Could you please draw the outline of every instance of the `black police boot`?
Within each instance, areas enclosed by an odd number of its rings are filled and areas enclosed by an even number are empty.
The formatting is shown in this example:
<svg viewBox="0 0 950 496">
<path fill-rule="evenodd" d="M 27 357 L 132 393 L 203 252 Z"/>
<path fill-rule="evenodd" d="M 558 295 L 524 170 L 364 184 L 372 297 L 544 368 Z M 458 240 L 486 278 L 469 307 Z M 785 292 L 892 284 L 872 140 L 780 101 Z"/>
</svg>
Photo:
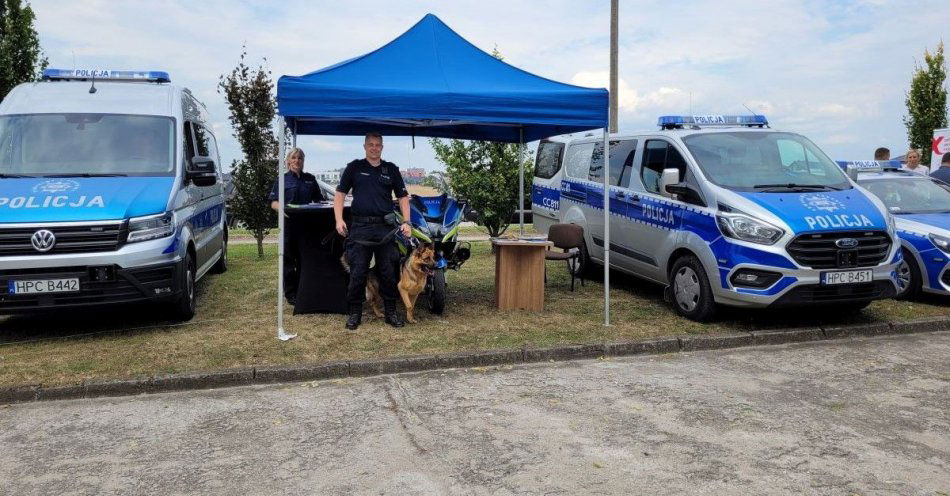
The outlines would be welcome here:
<svg viewBox="0 0 950 496">
<path fill-rule="evenodd" d="M 362 305 L 351 305 L 349 309 L 349 313 L 348 318 L 344 327 L 349 330 L 356 330 L 361 323 L 362 311 Z"/>
<path fill-rule="evenodd" d="M 396 328 L 403 327 L 405 323 L 402 317 L 400 317 L 396 310 L 396 301 L 384 301 L 384 315 L 385 313 L 384 319 L 386 323 Z"/>
</svg>

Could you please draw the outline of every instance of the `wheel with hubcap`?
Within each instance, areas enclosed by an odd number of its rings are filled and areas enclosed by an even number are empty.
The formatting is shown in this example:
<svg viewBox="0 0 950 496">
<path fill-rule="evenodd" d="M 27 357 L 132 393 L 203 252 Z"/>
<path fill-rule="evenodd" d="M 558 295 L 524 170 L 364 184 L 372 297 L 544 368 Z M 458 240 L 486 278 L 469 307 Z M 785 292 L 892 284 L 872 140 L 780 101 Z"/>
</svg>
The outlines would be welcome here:
<svg viewBox="0 0 950 496">
<path fill-rule="evenodd" d="M 899 287 L 895 298 L 905 300 L 914 298 L 921 292 L 921 278 L 920 271 L 913 256 L 906 248 L 902 248 L 902 261 L 897 268 L 897 274 Z"/>
<path fill-rule="evenodd" d="M 673 306 L 679 314 L 691 320 L 702 322 L 708 321 L 715 315 L 716 307 L 706 273 L 700 261 L 694 255 L 686 255 L 676 260 L 670 272 L 670 290 Z"/>
</svg>

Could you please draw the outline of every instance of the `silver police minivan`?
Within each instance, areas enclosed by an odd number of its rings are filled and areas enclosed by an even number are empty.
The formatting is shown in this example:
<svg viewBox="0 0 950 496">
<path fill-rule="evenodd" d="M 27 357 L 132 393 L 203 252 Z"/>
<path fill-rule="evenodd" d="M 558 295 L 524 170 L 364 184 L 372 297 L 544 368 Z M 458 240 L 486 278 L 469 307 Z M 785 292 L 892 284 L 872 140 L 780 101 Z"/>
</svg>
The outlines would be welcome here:
<svg viewBox="0 0 950 496">
<path fill-rule="evenodd" d="M 711 319 L 718 304 L 745 307 L 834 305 L 842 311 L 862 309 L 875 299 L 893 297 L 898 287 L 896 268 L 901 260 L 900 243 L 895 234 L 894 219 L 877 197 L 858 187 L 816 146 L 802 135 L 770 129 L 764 116 L 712 116 L 661 116 L 656 132 L 610 136 L 610 161 L 605 168 L 602 136 L 544 140 L 538 148 L 532 194 L 535 227 L 545 233 L 553 223 L 573 223 L 584 227 L 583 260 L 602 263 L 604 256 L 604 174 L 608 174 L 610 189 L 610 267 L 665 285 L 678 314 L 699 321 Z"/>
<path fill-rule="evenodd" d="M 185 88 L 171 85 L 167 73 L 157 71 L 45 70 L 42 82 L 17 85 L 0 104 L 0 313 L 29 313 L 51 309 L 135 302 L 167 303 L 177 319 L 191 319 L 196 309 L 195 283 L 209 272 L 224 272 L 227 267 L 227 228 L 225 224 L 225 202 L 218 150 L 205 107 Z"/>
</svg>

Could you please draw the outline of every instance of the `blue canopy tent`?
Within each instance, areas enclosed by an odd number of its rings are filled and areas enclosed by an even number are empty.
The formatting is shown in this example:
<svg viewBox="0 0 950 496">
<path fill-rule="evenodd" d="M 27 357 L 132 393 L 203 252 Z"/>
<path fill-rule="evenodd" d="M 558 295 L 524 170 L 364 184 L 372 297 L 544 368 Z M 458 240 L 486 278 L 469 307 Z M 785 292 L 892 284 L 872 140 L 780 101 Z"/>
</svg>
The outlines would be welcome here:
<svg viewBox="0 0 950 496">
<path fill-rule="evenodd" d="M 294 135 L 362 135 L 373 131 L 392 136 L 420 136 L 523 143 L 555 135 L 608 127 L 608 90 L 580 87 L 550 80 L 524 71 L 508 64 L 479 49 L 460 36 L 434 15 L 428 14 L 403 34 L 375 51 L 301 76 L 281 76 L 277 82 L 278 129 L 287 126 Z M 278 332 L 283 339 L 281 294 L 278 290 Z M 279 193 L 283 194 L 283 174 L 279 173 Z M 280 173 L 284 170 L 284 151 L 280 155 Z M 523 169 L 520 180 L 523 206 Z M 283 263 L 283 248 L 281 243 L 279 263 Z M 283 231 L 283 214 L 278 217 Z"/>
</svg>

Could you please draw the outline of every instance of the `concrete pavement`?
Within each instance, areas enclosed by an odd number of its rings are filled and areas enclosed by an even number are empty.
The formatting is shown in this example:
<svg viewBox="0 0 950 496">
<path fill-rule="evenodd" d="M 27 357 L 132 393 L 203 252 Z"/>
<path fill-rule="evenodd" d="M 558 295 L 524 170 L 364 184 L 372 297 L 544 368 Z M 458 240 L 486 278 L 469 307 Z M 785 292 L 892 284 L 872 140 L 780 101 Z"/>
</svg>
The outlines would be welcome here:
<svg viewBox="0 0 950 496">
<path fill-rule="evenodd" d="M 950 332 L 627 358 L 428 372 L 357 379 L 173 393 L 133 397 L 28 403 L 0 406 L 0 493 L 9 494 L 466 494 L 950 494 Z"/>
</svg>

